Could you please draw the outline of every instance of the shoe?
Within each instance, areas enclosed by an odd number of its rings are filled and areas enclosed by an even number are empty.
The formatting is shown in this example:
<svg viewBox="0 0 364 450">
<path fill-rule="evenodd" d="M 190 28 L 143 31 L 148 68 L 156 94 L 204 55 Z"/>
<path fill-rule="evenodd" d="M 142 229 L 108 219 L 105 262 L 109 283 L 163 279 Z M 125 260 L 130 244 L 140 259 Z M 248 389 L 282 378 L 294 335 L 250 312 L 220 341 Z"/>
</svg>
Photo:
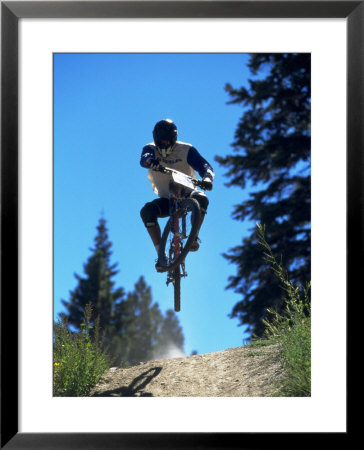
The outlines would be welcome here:
<svg viewBox="0 0 364 450">
<path fill-rule="evenodd" d="M 190 248 L 190 251 L 193 252 L 197 251 L 198 250 L 200 246 L 199 242 L 201 242 L 199 238 L 197 237 L 196 237 Z"/>
<path fill-rule="evenodd" d="M 160 264 L 159 259 L 159 257 L 156 261 L 155 267 L 158 273 L 159 272 L 164 272 L 167 270 Z M 164 254 L 164 258 L 167 262 L 167 256 L 168 255 Z"/>
<path fill-rule="evenodd" d="M 160 273 L 165 271 L 165 269 L 160 265 L 159 258 L 156 262 L 155 267 L 156 271 Z"/>
</svg>

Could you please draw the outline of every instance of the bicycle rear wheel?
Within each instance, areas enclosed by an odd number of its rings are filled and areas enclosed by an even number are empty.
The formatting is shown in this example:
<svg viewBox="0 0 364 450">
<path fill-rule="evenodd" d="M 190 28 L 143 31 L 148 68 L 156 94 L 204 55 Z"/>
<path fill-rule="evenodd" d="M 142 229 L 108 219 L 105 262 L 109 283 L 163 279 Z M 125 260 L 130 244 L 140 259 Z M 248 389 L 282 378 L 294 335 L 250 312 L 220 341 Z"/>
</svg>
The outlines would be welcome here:
<svg viewBox="0 0 364 450">
<path fill-rule="evenodd" d="M 166 271 L 175 269 L 180 264 L 183 262 L 189 250 L 197 235 L 201 218 L 201 213 L 199 204 L 196 199 L 188 198 L 181 201 L 181 206 L 168 221 L 164 229 L 161 239 L 158 258 L 160 264 Z"/>
</svg>

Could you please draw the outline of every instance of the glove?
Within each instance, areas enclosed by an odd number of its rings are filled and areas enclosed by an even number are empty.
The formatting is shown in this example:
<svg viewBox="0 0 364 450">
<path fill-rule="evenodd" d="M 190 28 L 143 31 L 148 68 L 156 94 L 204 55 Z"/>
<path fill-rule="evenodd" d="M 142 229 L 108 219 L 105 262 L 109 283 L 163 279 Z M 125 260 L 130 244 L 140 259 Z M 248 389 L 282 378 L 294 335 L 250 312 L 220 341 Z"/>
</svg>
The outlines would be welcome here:
<svg viewBox="0 0 364 450">
<path fill-rule="evenodd" d="M 213 187 L 212 182 L 212 180 L 208 177 L 206 177 L 202 180 L 203 184 L 203 188 L 206 190 L 211 191 Z"/>
<path fill-rule="evenodd" d="M 157 159 L 151 158 L 148 160 L 149 166 L 149 168 L 153 170 L 158 170 L 160 166 L 159 161 Z"/>
</svg>

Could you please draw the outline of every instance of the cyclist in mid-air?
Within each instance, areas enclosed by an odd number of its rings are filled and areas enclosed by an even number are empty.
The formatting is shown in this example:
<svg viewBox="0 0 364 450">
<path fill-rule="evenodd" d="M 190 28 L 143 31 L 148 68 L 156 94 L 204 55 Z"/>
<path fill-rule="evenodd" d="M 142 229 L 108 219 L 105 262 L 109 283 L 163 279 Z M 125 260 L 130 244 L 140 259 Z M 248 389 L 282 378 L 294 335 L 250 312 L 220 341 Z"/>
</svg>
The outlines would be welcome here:
<svg viewBox="0 0 364 450">
<path fill-rule="evenodd" d="M 211 166 L 198 152 L 191 144 L 185 143 L 177 140 L 177 128 L 173 121 L 169 119 L 158 121 L 153 130 L 153 136 L 154 142 L 143 147 L 140 163 L 142 167 L 149 169 L 148 177 L 154 191 L 159 197 L 150 202 L 146 203 L 141 210 L 141 217 L 158 254 L 161 237 L 161 230 L 158 222 L 158 218 L 168 217 L 169 213 L 169 175 L 163 173 L 158 170 L 159 166 L 172 168 L 192 177 L 196 178 L 195 172 L 196 170 L 204 182 L 206 190 L 211 190 L 214 177 L 214 173 Z M 200 206 L 201 212 L 201 217 L 200 228 L 204 219 L 209 202 L 208 198 L 202 191 L 194 190 L 190 196 L 197 200 Z M 191 247 L 190 251 L 197 251 L 199 248 L 199 240 L 197 236 Z M 158 260 L 155 267 L 157 271 L 162 271 Z"/>
</svg>

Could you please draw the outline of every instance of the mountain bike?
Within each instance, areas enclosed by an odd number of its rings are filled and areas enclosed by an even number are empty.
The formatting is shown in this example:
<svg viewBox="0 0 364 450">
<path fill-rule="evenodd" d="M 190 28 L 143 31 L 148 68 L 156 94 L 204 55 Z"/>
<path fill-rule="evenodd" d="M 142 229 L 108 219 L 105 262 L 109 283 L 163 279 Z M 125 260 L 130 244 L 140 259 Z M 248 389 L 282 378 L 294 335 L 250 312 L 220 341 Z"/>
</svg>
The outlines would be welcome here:
<svg viewBox="0 0 364 450">
<path fill-rule="evenodd" d="M 201 221 L 201 212 L 199 202 L 193 198 L 189 197 L 192 192 L 197 187 L 205 189 L 204 182 L 193 178 L 183 173 L 170 168 L 159 166 L 158 170 L 165 174 L 169 174 L 171 178 L 169 184 L 169 218 L 162 234 L 158 257 L 160 265 L 165 273 L 167 271 L 167 287 L 171 282 L 174 287 L 174 309 L 176 312 L 180 311 L 181 285 L 181 278 L 187 276 L 185 264 L 185 259 L 192 245 L 198 234 Z"/>
</svg>

